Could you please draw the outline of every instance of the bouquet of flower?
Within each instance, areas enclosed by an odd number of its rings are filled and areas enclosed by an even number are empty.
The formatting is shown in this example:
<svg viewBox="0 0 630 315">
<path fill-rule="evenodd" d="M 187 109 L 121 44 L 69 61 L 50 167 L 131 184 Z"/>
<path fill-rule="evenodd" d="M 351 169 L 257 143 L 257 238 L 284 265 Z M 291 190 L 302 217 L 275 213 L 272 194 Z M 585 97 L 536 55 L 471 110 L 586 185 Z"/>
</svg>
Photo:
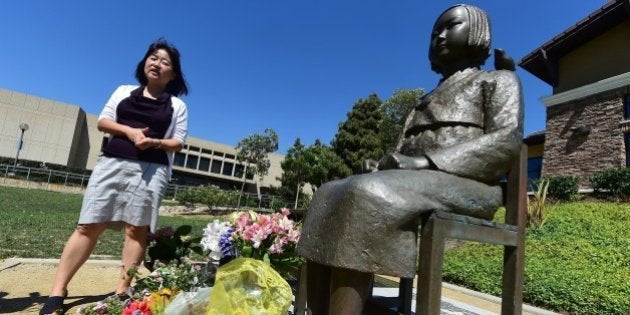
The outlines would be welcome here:
<svg viewBox="0 0 630 315">
<path fill-rule="evenodd" d="M 174 260 L 168 264 L 164 264 L 158 261 L 155 266 L 156 268 L 148 275 L 137 280 L 128 290 L 129 298 L 123 302 L 116 294 L 100 302 L 79 309 L 77 313 L 85 315 L 124 315 L 129 314 L 140 315 L 163 314 L 166 307 L 175 296 L 184 291 L 193 291 L 198 288 L 212 286 L 216 269 L 213 264 L 194 264 L 184 258 L 178 265 Z M 139 274 L 137 268 L 131 268 L 128 272 L 128 276 L 135 277 Z"/>
<path fill-rule="evenodd" d="M 204 235 L 201 240 L 201 246 L 209 255 L 213 259 L 224 263 L 236 257 L 248 257 L 263 260 L 269 264 L 284 277 L 301 266 L 302 260 L 294 251 L 301 234 L 301 226 L 288 218 L 290 213 L 289 209 L 284 208 L 271 215 L 258 214 L 251 211 L 239 213 L 234 222 L 221 222 L 217 220 L 209 224 L 204 230 Z"/>
<path fill-rule="evenodd" d="M 149 275 L 139 279 L 129 288 L 129 295 L 134 297 L 145 295 L 146 293 L 157 292 L 163 289 L 167 289 L 172 291 L 172 295 L 176 295 L 180 291 L 191 291 L 196 288 L 212 286 L 216 269 L 212 263 L 194 264 L 187 259 L 183 259 L 181 263 L 177 264 L 174 261 L 168 264 L 164 264 L 160 262 L 157 263 L 155 268 Z"/>
<path fill-rule="evenodd" d="M 154 233 L 149 233 L 148 238 L 148 251 L 149 260 L 144 264 L 149 270 L 153 270 L 153 265 L 157 260 L 163 263 L 167 263 L 174 261 L 181 263 L 183 258 L 188 256 L 192 251 L 201 254 L 203 253 L 199 244 L 200 238 L 193 238 L 190 234 L 193 228 L 189 225 L 183 225 L 174 230 L 169 226 L 159 229 Z"/>
</svg>

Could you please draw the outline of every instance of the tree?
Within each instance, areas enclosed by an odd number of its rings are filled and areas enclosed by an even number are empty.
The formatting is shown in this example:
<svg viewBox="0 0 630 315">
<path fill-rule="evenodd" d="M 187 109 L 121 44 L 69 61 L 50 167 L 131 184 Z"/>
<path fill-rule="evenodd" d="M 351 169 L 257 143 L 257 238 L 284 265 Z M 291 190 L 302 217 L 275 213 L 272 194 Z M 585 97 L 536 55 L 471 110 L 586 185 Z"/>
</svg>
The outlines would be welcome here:
<svg viewBox="0 0 630 315">
<path fill-rule="evenodd" d="M 237 160 L 245 164 L 245 174 L 242 185 L 237 204 L 237 208 L 240 208 L 241 199 L 248 175 L 258 175 L 258 181 L 266 175 L 267 175 L 270 167 L 270 162 L 268 156 L 268 154 L 278 150 L 278 137 L 276 133 L 273 129 L 268 128 L 264 130 L 264 135 L 258 134 L 252 134 L 239 141 L 235 148 L 237 151 Z"/>
<path fill-rule="evenodd" d="M 295 187 L 295 201 L 294 208 L 297 208 L 298 201 L 300 192 L 306 181 L 307 171 L 304 159 L 304 148 L 299 137 L 295 141 L 292 147 L 287 150 L 287 154 L 281 163 L 281 167 L 283 171 L 282 176 L 280 179 L 283 187 Z M 288 190 L 292 192 L 292 189 Z"/>
<path fill-rule="evenodd" d="M 306 181 L 315 189 L 327 182 L 335 179 L 344 178 L 351 175 L 352 171 L 345 163 L 330 147 L 323 145 L 319 140 L 314 145 L 307 147 L 304 153 L 304 158 L 305 162 L 309 167 L 309 171 L 307 174 Z"/>
<path fill-rule="evenodd" d="M 283 174 L 281 179 L 282 187 L 295 187 L 295 208 L 297 204 L 302 187 L 308 182 L 315 190 L 324 183 L 333 179 L 346 177 L 351 174 L 351 170 L 347 167 L 342 159 L 329 147 L 325 146 L 318 140 L 311 146 L 304 148 L 298 138 L 292 147 L 287 151 L 287 155 L 282 163 Z"/>
<path fill-rule="evenodd" d="M 382 120 L 379 130 L 384 152 L 392 152 L 396 147 L 404 126 L 405 121 L 408 115 L 415 106 L 419 103 L 420 99 L 424 94 L 424 90 L 420 88 L 415 89 L 398 89 L 386 100 L 381 104 Z"/>
<path fill-rule="evenodd" d="M 366 99 L 359 99 L 354 105 L 351 112 L 347 114 L 347 121 L 340 123 L 339 129 L 332 142 L 332 147 L 334 151 L 355 174 L 362 172 L 362 162 L 366 159 L 370 159 L 379 160 L 384 154 L 383 147 L 379 133 L 379 126 L 383 116 L 380 108 L 382 103 L 376 94 L 372 94 Z"/>
</svg>

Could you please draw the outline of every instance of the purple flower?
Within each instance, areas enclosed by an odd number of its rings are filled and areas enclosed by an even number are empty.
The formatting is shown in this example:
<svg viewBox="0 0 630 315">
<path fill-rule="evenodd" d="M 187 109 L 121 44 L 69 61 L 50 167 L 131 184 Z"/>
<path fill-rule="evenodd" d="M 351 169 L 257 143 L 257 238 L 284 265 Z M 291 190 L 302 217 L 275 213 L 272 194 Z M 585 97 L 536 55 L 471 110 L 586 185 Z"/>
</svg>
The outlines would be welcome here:
<svg viewBox="0 0 630 315">
<path fill-rule="evenodd" d="M 170 237 L 174 235 L 174 233 L 173 229 L 169 226 L 164 228 L 163 228 L 157 232 L 159 233 L 161 237 L 165 237 L 166 238 Z"/>
<path fill-rule="evenodd" d="M 221 257 L 224 258 L 233 258 L 235 255 L 235 248 L 234 243 L 231 237 L 233 232 L 235 231 L 235 227 L 231 227 L 221 235 L 219 242 L 219 244 L 221 251 Z"/>
</svg>

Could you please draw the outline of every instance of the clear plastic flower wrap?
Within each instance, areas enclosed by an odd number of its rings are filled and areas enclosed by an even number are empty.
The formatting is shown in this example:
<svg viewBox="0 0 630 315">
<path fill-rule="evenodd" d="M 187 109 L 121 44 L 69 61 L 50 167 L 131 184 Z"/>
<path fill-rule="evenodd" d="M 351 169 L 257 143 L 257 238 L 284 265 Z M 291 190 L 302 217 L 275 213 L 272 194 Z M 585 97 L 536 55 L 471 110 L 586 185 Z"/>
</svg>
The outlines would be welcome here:
<svg viewBox="0 0 630 315">
<path fill-rule="evenodd" d="M 212 287 L 207 287 L 205 288 L 201 288 L 193 292 L 182 292 L 173 299 L 164 310 L 164 315 L 178 315 L 201 314 L 205 314 L 209 299 L 212 291 Z"/>
</svg>

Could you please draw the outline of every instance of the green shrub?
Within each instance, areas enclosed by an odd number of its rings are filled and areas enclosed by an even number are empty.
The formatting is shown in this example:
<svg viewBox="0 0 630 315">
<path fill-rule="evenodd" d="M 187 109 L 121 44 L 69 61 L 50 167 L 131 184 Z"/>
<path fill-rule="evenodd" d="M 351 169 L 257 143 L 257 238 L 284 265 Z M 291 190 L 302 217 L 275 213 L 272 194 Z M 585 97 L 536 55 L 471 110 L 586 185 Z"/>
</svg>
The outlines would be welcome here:
<svg viewBox="0 0 630 315">
<path fill-rule="evenodd" d="M 553 176 L 548 178 L 549 184 L 547 193 L 549 197 L 559 200 L 565 201 L 569 201 L 573 200 L 577 197 L 578 193 L 579 185 L 580 181 L 579 177 L 575 176 Z"/>
<path fill-rule="evenodd" d="M 595 192 L 602 194 L 611 196 L 617 199 L 624 200 L 630 200 L 630 168 L 621 167 L 619 168 L 614 168 L 594 173 L 590 178 L 591 185 Z"/>
<path fill-rule="evenodd" d="M 238 193 L 231 191 L 225 191 L 213 186 L 199 186 L 185 189 L 177 193 L 176 200 L 180 203 L 193 203 L 204 204 L 211 208 L 217 206 L 235 206 L 236 202 L 235 201 L 238 197 Z"/>
<path fill-rule="evenodd" d="M 525 252 L 524 302 L 562 313 L 577 314 L 630 314 L 630 280 L 630 256 L 626 253 L 630 245 L 627 223 L 630 219 L 630 212 L 625 204 L 573 202 L 547 206 L 547 220 L 541 228 L 527 230 Z M 444 281 L 458 284 L 499 297 L 501 290 L 501 267 L 503 262 L 501 246 L 475 243 L 471 242 L 446 252 L 444 264 Z"/>
<path fill-rule="evenodd" d="M 220 207 L 236 208 L 240 193 L 239 191 L 231 190 L 222 190 L 215 186 L 199 186 L 178 190 L 175 200 L 181 204 L 191 203 L 195 204 L 204 204 L 211 208 Z M 249 194 L 243 194 L 241 201 L 241 207 L 246 208 L 254 208 L 252 209 L 263 208 L 277 210 L 285 207 L 292 208 L 293 204 L 276 196 L 263 195 L 261 201 L 257 196 Z M 310 195 L 306 195 L 299 200 L 305 200 L 308 202 Z"/>
<path fill-rule="evenodd" d="M 273 198 L 269 203 L 269 208 L 273 210 L 276 210 L 284 208 L 292 208 L 293 205 L 289 205 L 286 201 L 280 198 Z"/>
</svg>

